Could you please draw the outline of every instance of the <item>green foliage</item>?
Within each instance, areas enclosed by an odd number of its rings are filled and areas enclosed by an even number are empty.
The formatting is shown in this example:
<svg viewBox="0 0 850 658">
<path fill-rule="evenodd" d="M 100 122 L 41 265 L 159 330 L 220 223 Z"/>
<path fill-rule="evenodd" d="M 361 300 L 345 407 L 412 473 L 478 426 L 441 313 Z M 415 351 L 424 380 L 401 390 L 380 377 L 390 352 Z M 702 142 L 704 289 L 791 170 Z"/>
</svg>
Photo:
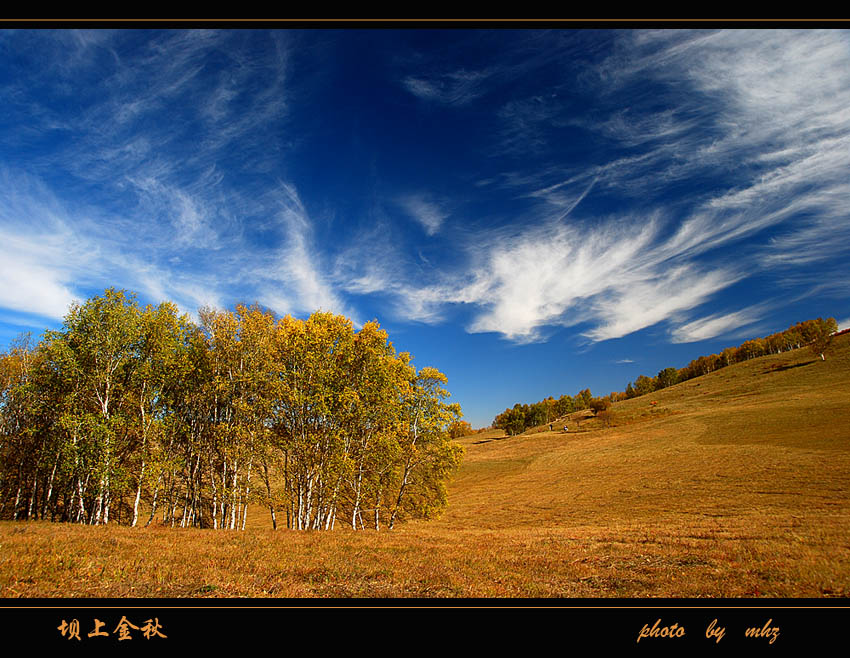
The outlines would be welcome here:
<svg viewBox="0 0 850 658">
<path fill-rule="evenodd" d="M 679 374 L 677 368 L 669 367 L 660 371 L 655 378 L 655 386 L 657 390 L 671 386 L 679 382 Z"/>
<path fill-rule="evenodd" d="M 71 307 L 61 331 L 49 332 L 35 349 L 29 343 L 0 356 L 0 515 L 10 518 L 41 518 L 95 524 L 108 523 L 117 512 L 125 524 L 136 525 L 142 497 L 151 509 L 149 524 L 160 510 L 163 524 L 220 528 L 244 528 L 248 503 L 256 499 L 285 514 L 288 528 L 331 529 L 339 516 L 362 528 L 364 508 L 369 510 L 376 529 L 383 515 L 391 527 L 397 519 L 436 516 L 446 503 L 445 481 L 461 460 L 462 448 L 451 442 L 449 428 L 462 428 L 459 406 L 446 403 L 445 376 L 434 368 L 413 369 L 408 354 L 398 354 L 375 321 L 356 332 L 349 318 L 316 312 L 306 320 L 279 319 L 257 307 L 236 306 L 235 312 L 201 309 L 197 326 L 169 303 L 140 308 L 134 295 L 109 288 L 103 295 Z M 251 476 L 259 471 L 266 490 L 259 496 Z"/>
<path fill-rule="evenodd" d="M 511 409 L 506 409 L 503 413 L 496 416 L 493 425 L 495 428 L 502 429 L 510 436 L 519 434 L 526 428 L 525 413 L 528 405 L 522 405 L 518 403 Z"/>
<path fill-rule="evenodd" d="M 520 434 L 530 428 L 546 424 L 575 411 L 589 408 L 592 398 L 590 389 L 584 389 L 575 396 L 563 395 L 557 400 L 551 397 L 531 405 L 518 403 L 511 408 L 496 416 L 493 423 L 493 428 L 502 429 L 510 436 Z"/>
<path fill-rule="evenodd" d="M 640 375 L 635 382 L 634 389 L 637 395 L 640 396 L 650 393 L 656 390 L 655 380 L 644 375 Z"/>
</svg>

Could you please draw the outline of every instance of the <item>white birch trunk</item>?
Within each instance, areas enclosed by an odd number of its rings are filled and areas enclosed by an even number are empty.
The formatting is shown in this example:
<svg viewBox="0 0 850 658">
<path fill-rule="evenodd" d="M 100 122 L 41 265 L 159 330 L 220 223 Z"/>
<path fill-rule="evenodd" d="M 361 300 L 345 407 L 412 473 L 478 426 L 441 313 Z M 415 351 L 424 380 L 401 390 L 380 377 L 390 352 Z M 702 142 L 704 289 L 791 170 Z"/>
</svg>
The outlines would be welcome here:
<svg viewBox="0 0 850 658">
<path fill-rule="evenodd" d="M 57 451 L 57 457 L 54 463 L 53 469 L 52 469 L 48 484 L 47 492 L 42 509 L 41 515 L 42 519 L 45 517 L 48 505 L 52 495 L 54 479 L 57 468 L 58 466 L 59 454 Z"/>
<path fill-rule="evenodd" d="M 18 514 L 18 507 L 20 499 L 21 491 L 21 484 L 19 483 L 13 510 L 13 520 L 17 520 Z"/>
<path fill-rule="evenodd" d="M 138 480 L 138 485 L 134 501 L 132 522 L 131 523 L 131 527 L 135 527 L 137 525 L 138 517 L 138 512 L 140 501 L 141 492 L 146 463 L 143 459 Z"/>
<path fill-rule="evenodd" d="M 232 530 L 236 528 L 237 500 L 238 490 L 237 486 L 238 478 L 238 463 L 234 463 L 231 498 L 230 519 L 230 523 L 229 528 Z"/>
</svg>

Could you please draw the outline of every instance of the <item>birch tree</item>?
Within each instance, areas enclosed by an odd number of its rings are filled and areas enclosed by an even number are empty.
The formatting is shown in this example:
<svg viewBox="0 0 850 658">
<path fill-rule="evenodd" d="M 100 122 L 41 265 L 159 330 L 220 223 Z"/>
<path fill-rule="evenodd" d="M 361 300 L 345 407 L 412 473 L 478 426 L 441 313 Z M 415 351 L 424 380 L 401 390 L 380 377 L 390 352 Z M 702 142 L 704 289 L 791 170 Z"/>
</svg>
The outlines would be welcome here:
<svg viewBox="0 0 850 658">
<path fill-rule="evenodd" d="M 461 416 L 459 405 L 444 403 L 450 394 L 443 387 L 447 381 L 446 376 L 434 368 L 425 367 L 413 378 L 403 403 L 406 432 L 399 436 L 400 459 L 397 469 L 397 493 L 389 519 L 389 528 L 392 529 L 399 518 L 410 516 L 429 518 L 439 512 L 446 505 L 446 482 L 448 475 L 459 465 L 464 450 L 449 439 L 446 428 Z"/>
<path fill-rule="evenodd" d="M 306 319 L 279 318 L 257 306 L 238 306 L 233 310 L 200 309 L 197 326 L 169 303 L 140 308 L 133 294 L 109 288 L 103 294 L 71 307 L 60 330 L 47 332 L 37 347 L 15 348 L 0 356 L 0 518 L 46 518 L 92 524 L 117 521 L 137 526 L 145 504 L 149 512 L 145 526 L 159 518 L 163 525 L 245 530 L 250 503 L 261 502 L 269 507 L 273 528 L 278 526 L 278 512 L 285 512 L 286 527 L 299 530 L 333 530 L 338 518 L 356 529 L 392 527 L 402 518 L 431 517 L 445 505 L 445 482 L 462 452 L 449 439 L 448 427 L 460 417 L 458 406 L 446 404 L 445 376 L 430 367 L 416 372 L 407 353 L 398 354 L 377 322 L 368 322 L 357 332 L 349 318 L 319 311 Z"/>
</svg>

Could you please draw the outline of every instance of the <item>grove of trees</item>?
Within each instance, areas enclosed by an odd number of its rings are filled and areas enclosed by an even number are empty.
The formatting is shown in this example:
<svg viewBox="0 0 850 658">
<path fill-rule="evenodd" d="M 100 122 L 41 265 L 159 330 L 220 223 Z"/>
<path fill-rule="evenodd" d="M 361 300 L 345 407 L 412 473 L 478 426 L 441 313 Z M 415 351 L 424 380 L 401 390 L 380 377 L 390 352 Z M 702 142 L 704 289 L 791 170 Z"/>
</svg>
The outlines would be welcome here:
<svg viewBox="0 0 850 658">
<path fill-rule="evenodd" d="M 493 428 L 502 429 L 509 435 L 517 435 L 529 428 L 546 424 L 575 411 L 589 408 L 593 398 L 589 389 L 584 389 L 572 397 L 565 394 L 556 400 L 553 396 L 531 405 L 518 403 L 497 416 L 493 423 Z"/>
<path fill-rule="evenodd" d="M 60 331 L 48 331 L 37 344 L 23 337 L 0 356 L 0 519 L 44 519 L 97 525 L 116 521 L 132 526 L 158 521 L 173 526 L 244 530 L 250 502 L 267 506 L 275 529 L 281 522 L 291 529 L 333 529 L 338 521 L 356 529 L 389 527 L 406 518 L 431 518 L 446 505 L 446 479 L 460 463 L 463 449 L 450 440 L 449 427 L 459 427 L 460 406 L 447 403 L 446 376 L 434 368 L 414 369 L 409 353 L 398 353 L 375 321 L 358 330 L 345 317 L 317 311 L 307 319 L 280 318 L 258 307 L 237 306 L 235 311 L 201 309 L 197 325 L 170 303 L 141 307 L 133 294 L 111 288 L 102 295 L 72 306 Z"/>
</svg>

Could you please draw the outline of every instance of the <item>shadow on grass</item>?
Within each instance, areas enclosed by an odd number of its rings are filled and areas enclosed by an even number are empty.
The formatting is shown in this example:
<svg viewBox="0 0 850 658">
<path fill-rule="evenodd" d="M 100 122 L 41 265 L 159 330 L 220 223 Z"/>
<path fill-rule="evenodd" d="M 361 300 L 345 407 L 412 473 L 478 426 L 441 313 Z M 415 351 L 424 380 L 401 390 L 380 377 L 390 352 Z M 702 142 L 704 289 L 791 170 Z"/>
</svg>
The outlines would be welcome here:
<svg viewBox="0 0 850 658">
<path fill-rule="evenodd" d="M 477 445 L 487 443 L 493 441 L 499 441 L 511 438 L 514 438 L 511 436 L 505 436 L 501 437 L 495 437 L 478 441 L 473 442 L 473 445 Z"/>
<path fill-rule="evenodd" d="M 473 442 L 473 445 L 477 445 L 494 441 L 499 441 L 514 438 L 527 438 L 541 434 L 545 432 L 536 432 L 531 434 L 521 434 L 510 436 L 496 437 Z M 573 435 L 592 432 L 596 429 L 601 429 L 599 428 L 594 428 L 586 429 L 582 428 L 580 429 L 570 430 L 569 432 L 555 431 L 546 434 L 557 436 L 568 437 Z"/>
<path fill-rule="evenodd" d="M 814 359 L 809 361 L 789 365 L 775 366 L 769 368 L 764 371 L 766 373 L 779 372 L 789 370 L 795 368 L 806 366 L 816 362 L 818 360 Z"/>
</svg>

